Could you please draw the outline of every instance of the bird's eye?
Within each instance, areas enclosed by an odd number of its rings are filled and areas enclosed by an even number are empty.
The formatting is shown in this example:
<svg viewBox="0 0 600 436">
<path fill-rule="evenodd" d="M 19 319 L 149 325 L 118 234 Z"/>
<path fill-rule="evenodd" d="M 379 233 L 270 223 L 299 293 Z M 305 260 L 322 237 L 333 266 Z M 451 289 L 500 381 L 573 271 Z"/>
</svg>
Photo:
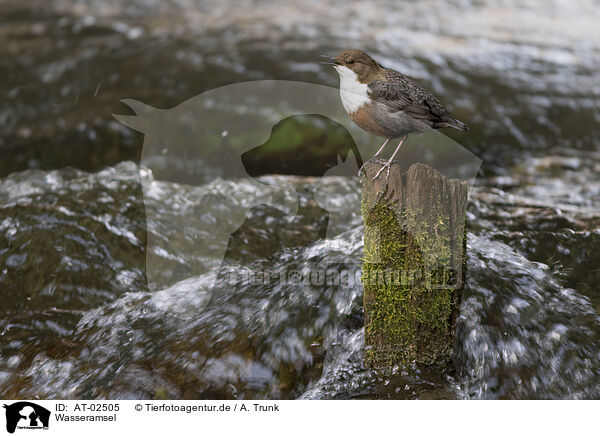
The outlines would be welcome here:
<svg viewBox="0 0 600 436">
<path fill-rule="evenodd" d="M 352 60 L 348 60 L 347 62 L 348 64 L 352 64 L 356 61 Z"/>
</svg>

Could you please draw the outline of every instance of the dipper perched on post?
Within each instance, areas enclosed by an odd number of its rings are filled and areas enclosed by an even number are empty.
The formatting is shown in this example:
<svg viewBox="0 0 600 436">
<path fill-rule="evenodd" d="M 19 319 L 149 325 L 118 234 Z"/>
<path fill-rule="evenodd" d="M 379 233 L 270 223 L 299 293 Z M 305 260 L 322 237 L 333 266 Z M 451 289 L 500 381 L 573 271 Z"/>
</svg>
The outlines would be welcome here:
<svg viewBox="0 0 600 436">
<path fill-rule="evenodd" d="M 344 51 L 335 57 L 330 58 L 333 62 L 324 62 L 333 65 L 340 77 L 340 93 L 343 107 L 353 121 L 364 130 L 375 135 L 386 138 L 385 142 L 373 157 L 377 157 L 391 139 L 400 138 L 400 142 L 391 157 L 372 179 L 375 180 L 386 167 L 388 178 L 391 163 L 409 133 L 420 133 L 432 128 L 450 127 L 463 131 L 469 131 L 468 126 L 450 115 L 435 96 L 413 80 L 396 71 L 382 67 L 365 52 L 353 49 Z"/>
</svg>

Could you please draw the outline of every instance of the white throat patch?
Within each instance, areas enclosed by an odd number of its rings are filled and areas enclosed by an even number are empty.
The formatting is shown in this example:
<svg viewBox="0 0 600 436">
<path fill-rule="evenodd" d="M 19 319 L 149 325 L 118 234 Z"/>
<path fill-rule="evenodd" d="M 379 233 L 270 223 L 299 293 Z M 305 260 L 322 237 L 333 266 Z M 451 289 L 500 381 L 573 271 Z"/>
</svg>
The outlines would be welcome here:
<svg viewBox="0 0 600 436">
<path fill-rule="evenodd" d="M 338 65 L 334 67 L 340 76 L 340 94 L 343 106 L 347 113 L 351 114 L 358 110 L 362 106 L 371 101 L 367 92 L 368 88 L 367 84 L 360 83 L 356 74 L 350 69 L 344 66 Z"/>
</svg>

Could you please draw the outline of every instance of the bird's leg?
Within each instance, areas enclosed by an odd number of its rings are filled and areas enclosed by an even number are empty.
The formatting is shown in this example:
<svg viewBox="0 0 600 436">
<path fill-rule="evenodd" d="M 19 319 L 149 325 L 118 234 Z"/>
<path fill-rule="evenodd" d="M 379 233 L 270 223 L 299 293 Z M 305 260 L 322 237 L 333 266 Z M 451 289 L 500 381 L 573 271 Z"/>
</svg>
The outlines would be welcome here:
<svg viewBox="0 0 600 436">
<path fill-rule="evenodd" d="M 388 138 L 383 144 L 380 148 L 375 154 L 373 157 L 373 158 L 378 156 L 383 150 L 384 148 L 390 140 L 392 138 Z"/>
<path fill-rule="evenodd" d="M 403 136 L 400 140 L 399 144 L 390 158 L 380 169 L 372 180 L 373 181 L 378 178 L 378 177 L 385 168 L 387 168 L 387 170 L 386 183 L 388 179 L 390 172 L 390 166 L 394 158 L 398 152 L 401 146 L 406 138 L 406 136 Z"/>
<path fill-rule="evenodd" d="M 371 159 L 369 159 L 369 161 L 372 159 L 376 157 L 382 152 L 384 148 L 390 140 L 392 138 L 388 138 L 383 144 L 380 148 Z M 363 164 L 360 168 L 358 174 L 359 178 L 360 176 L 364 166 L 368 161 L 367 161 L 363 163 Z"/>
</svg>

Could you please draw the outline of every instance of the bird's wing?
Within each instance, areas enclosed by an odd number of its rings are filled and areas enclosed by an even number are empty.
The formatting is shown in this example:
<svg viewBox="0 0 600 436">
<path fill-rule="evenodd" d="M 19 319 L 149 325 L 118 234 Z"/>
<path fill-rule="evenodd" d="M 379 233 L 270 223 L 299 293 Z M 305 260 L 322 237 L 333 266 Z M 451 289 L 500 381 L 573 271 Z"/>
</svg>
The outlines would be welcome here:
<svg viewBox="0 0 600 436">
<path fill-rule="evenodd" d="M 432 124 L 443 121 L 447 112 L 436 98 L 424 88 L 412 80 L 396 72 L 391 72 L 385 76 L 385 80 L 376 80 L 371 82 L 368 86 L 369 97 L 374 100 L 380 102 L 389 106 L 391 110 L 396 110 L 404 113 L 416 119 Z"/>
</svg>

